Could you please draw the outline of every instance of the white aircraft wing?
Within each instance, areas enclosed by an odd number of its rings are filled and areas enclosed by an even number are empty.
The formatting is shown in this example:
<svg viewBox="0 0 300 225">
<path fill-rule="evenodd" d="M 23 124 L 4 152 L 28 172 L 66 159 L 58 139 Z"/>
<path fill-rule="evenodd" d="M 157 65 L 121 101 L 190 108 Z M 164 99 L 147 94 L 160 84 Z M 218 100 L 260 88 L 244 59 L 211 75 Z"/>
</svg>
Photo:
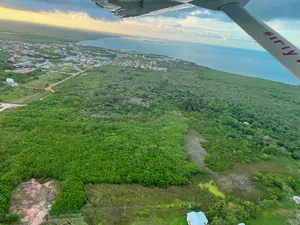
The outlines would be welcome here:
<svg viewBox="0 0 300 225">
<path fill-rule="evenodd" d="M 186 8 L 194 7 L 194 5 L 189 4 L 184 0 L 180 1 L 176 1 L 168 0 L 169 1 L 161 0 L 93 0 L 97 5 L 104 9 L 113 13 L 118 16 L 123 18 L 128 17 L 133 17 L 148 14 L 157 14 L 181 9 Z"/>
<path fill-rule="evenodd" d="M 239 4 L 237 3 L 233 3 L 222 6 L 218 9 L 222 10 L 226 14 L 257 42 L 284 66 L 294 75 L 300 80 L 300 50 L 294 45 L 275 31 L 262 21 L 254 17 Z"/>
</svg>

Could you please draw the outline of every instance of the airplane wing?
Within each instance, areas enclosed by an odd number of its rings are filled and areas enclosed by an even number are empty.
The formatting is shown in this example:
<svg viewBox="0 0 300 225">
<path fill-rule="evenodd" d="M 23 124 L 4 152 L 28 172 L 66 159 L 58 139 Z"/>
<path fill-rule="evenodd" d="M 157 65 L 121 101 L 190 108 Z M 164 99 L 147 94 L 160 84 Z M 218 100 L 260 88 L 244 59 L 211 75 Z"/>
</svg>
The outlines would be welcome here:
<svg viewBox="0 0 300 225">
<path fill-rule="evenodd" d="M 235 3 L 231 3 L 218 8 L 226 14 L 257 42 L 284 66 L 294 75 L 300 80 L 300 50 L 294 45 L 262 21 L 256 18 L 249 13 L 241 4 Z"/>
<path fill-rule="evenodd" d="M 194 5 L 188 4 L 185 0 L 179 1 L 175 1 L 147 0 L 93 0 L 97 5 L 104 9 L 113 13 L 118 16 L 123 18 L 128 17 L 133 17 L 148 14 L 152 14 L 150 15 L 156 14 L 183 9 L 186 8 L 194 7 Z"/>
</svg>

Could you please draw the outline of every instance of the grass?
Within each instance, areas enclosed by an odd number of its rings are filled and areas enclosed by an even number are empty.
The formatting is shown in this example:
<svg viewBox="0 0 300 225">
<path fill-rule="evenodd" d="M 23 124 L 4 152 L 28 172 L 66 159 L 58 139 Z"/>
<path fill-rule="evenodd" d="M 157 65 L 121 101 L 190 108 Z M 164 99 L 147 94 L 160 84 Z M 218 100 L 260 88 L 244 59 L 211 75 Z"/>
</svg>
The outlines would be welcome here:
<svg viewBox="0 0 300 225">
<path fill-rule="evenodd" d="M 43 91 L 35 95 L 28 97 L 30 98 L 23 99 L 23 102 L 26 103 L 33 103 L 31 102 L 37 101 L 41 99 L 45 98 L 52 94 L 54 94 L 50 91 L 44 91 L 43 89 Z"/>
<path fill-rule="evenodd" d="M 201 189 L 196 185 L 176 186 L 172 186 L 168 188 L 145 187 L 138 185 L 117 185 L 103 184 L 101 185 L 87 185 L 86 190 L 88 194 L 88 203 L 84 209 L 84 213 L 85 221 L 91 225 L 97 225 L 100 223 L 107 225 L 113 224 L 118 225 L 153 225 L 160 224 L 185 225 L 185 216 L 187 212 L 194 210 L 208 211 L 209 205 L 213 204 L 217 198 L 206 189 Z"/>
<path fill-rule="evenodd" d="M 257 218 L 255 219 L 251 219 L 250 222 L 251 225 L 261 224 L 266 225 L 288 225 L 292 224 L 287 221 L 295 217 L 297 212 L 296 209 L 296 205 L 293 201 L 287 200 L 283 201 L 285 202 L 280 203 L 276 209 L 272 209 L 263 211 L 261 215 Z"/>
<path fill-rule="evenodd" d="M 182 216 L 182 217 L 175 218 L 175 220 L 170 224 L 173 225 L 188 225 L 187 221 L 186 220 L 186 216 Z"/>
<path fill-rule="evenodd" d="M 73 68 L 64 67 L 60 67 L 54 72 L 49 72 L 41 76 L 26 83 L 16 87 L 12 87 L 8 85 L 6 85 L 0 89 L 0 102 L 23 103 L 29 103 L 40 99 L 46 96 L 50 93 L 43 89 L 47 87 L 68 77 L 69 77 L 71 72 L 74 72 Z"/>
<path fill-rule="evenodd" d="M 23 86 L 15 87 L 6 86 L 0 89 L 0 101 L 3 102 L 12 102 L 17 103 L 16 100 L 29 97 L 41 92 L 40 90 L 33 89 L 22 87 Z M 20 101 L 17 102 L 20 103 L 25 102 L 22 100 Z"/>
<path fill-rule="evenodd" d="M 299 163 L 294 160 L 290 158 L 282 157 L 273 157 L 272 160 L 274 163 L 278 163 L 279 165 L 278 169 L 280 170 L 284 169 L 286 172 L 286 174 L 284 172 L 283 175 L 287 175 L 291 175 L 297 178 L 300 178 L 300 167 Z M 279 171 L 278 173 L 280 173 Z"/>
<path fill-rule="evenodd" d="M 210 192 L 211 193 L 215 195 L 216 197 L 220 197 L 224 199 L 225 199 L 225 194 L 218 190 L 218 189 L 213 183 L 213 181 L 208 182 L 210 183 L 200 184 L 199 183 L 199 187 L 202 188 L 207 188 Z"/>
<path fill-rule="evenodd" d="M 31 88 L 41 89 L 50 86 L 50 85 L 60 81 L 70 76 L 71 75 L 67 73 L 62 70 L 61 71 L 51 72 L 49 72 L 39 77 L 39 79 L 33 80 L 23 85 L 24 87 Z"/>
<path fill-rule="evenodd" d="M 236 174 L 245 177 L 249 179 L 252 189 L 249 193 L 242 188 L 236 189 L 231 189 L 227 187 L 221 186 L 223 185 L 218 185 L 221 191 L 227 195 L 232 195 L 244 200 L 249 200 L 254 201 L 265 198 L 267 196 L 266 189 L 260 182 L 255 182 L 251 179 L 258 173 L 270 173 L 279 174 L 283 176 L 292 176 L 299 179 L 299 166 L 293 159 L 279 156 L 272 156 L 269 161 L 264 161 L 260 160 L 252 163 L 238 163 L 230 170 L 219 174 L 219 176 L 227 176 L 231 174 Z"/>
<path fill-rule="evenodd" d="M 55 216 L 50 216 L 47 220 L 44 225 L 64 225 L 68 224 L 77 225 L 87 225 L 84 220 L 83 216 L 80 214 L 69 214 L 65 215 Z"/>
<path fill-rule="evenodd" d="M 286 220 L 287 220 L 286 216 L 278 213 L 278 210 L 274 211 L 272 210 L 268 210 L 270 211 L 264 211 L 261 216 L 257 219 L 252 220 L 251 223 L 251 224 L 255 224 L 272 225 L 282 225 L 286 224 Z"/>
<path fill-rule="evenodd" d="M 273 156 L 269 161 L 264 161 L 260 160 L 253 163 L 239 163 L 235 165 L 233 169 L 228 172 L 231 173 L 240 173 L 245 174 L 251 177 L 253 175 L 260 172 L 261 173 L 277 173 L 279 174 L 288 176 L 289 175 L 295 175 L 299 174 L 299 166 L 295 162 L 293 159 L 284 157 L 277 156 Z"/>
</svg>

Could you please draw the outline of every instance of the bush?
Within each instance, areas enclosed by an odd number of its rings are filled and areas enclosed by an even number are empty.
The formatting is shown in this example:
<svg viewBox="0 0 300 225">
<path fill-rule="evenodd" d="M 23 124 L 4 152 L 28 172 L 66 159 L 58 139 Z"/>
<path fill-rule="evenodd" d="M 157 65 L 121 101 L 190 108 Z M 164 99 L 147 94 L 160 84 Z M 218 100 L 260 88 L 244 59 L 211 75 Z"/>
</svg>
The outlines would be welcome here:
<svg viewBox="0 0 300 225">
<path fill-rule="evenodd" d="M 62 182 L 61 189 L 60 193 L 57 196 L 56 200 L 51 209 L 50 215 L 70 212 L 79 211 L 83 206 L 86 201 L 86 194 L 83 188 L 83 183 L 80 181 L 71 178 L 66 180 Z"/>
<path fill-rule="evenodd" d="M 150 212 L 148 211 L 139 211 L 135 214 L 139 217 L 149 217 L 150 216 Z"/>
</svg>

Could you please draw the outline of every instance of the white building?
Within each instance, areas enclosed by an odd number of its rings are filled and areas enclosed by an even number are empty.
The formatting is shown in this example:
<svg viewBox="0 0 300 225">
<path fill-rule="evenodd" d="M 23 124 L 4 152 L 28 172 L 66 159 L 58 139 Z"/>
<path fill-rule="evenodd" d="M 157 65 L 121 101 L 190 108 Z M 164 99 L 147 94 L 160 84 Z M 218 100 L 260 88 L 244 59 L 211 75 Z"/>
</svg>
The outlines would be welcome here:
<svg viewBox="0 0 300 225">
<path fill-rule="evenodd" d="M 191 212 L 187 214 L 187 221 L 189 225 L 208 225 L 208 220 L 203 212 Z"/>
<path fill-rule="evenodd" d="M 16 86 L 16 85 L 15 81 L 11 78 L 7 78 L 5 82 L 10 85 L 15 86 Z"/>
</svg>

